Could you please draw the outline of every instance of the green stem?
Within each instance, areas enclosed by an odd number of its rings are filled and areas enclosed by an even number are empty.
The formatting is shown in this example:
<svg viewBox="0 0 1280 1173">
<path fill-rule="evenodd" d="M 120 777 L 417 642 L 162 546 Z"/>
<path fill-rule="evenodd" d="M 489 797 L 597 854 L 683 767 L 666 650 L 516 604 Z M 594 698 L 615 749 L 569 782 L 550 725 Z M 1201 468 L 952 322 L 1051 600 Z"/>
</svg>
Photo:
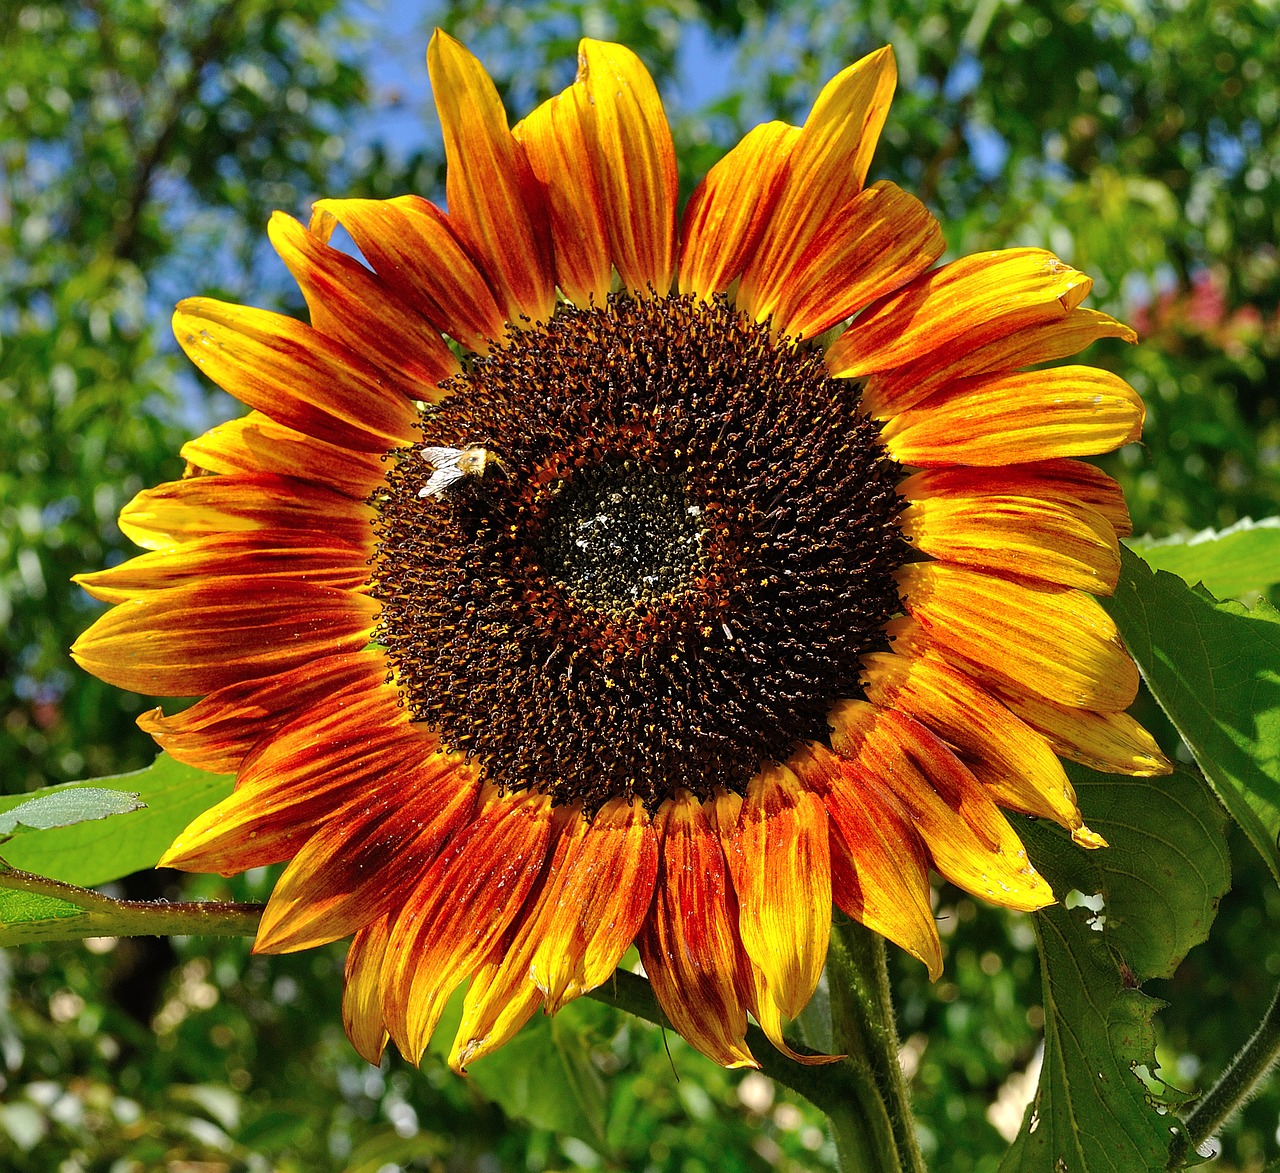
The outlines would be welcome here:
<svg viewBox="0 0 1280 1173">
<path fill-rule="evenodd" d="M 854 1173 L 925 1173 L 898 1055 L 899 1047 L 886 964 L 884 939 L 839 912 L 834 919 L 827 965 L 834 1046 L 847 1055 L 841 1065 L 849 1093 L 838 1107 L 827 1107 L 843 1170 Z"/>
<path fill-rule="evenodd" d="M 1196 1151 L 1247 1103 L 1280 1056 L 1280 990 L 1278 990 L 1257 1029 L 1210 1090 L 1202 1097 L 1184 1121 L 1184 1130 L 1175 1140 L 1171 1150 L 1169 1169 L 1181 1167 L 1190 1149 Z"/>
<path fill-rule="evenodd" d="M 72 940 L 103 936 L 253 936 L 256 932 L 263 905 L 216 902 L 190 902 L 162 903 L 113 899 L 97 892 L 12 868 L 0 868 L 0 889 L 51 898 L 74 911 L 56 905 L 37 918 L 0 924 L 0 946 L 59 940 Z"/>
</svg>

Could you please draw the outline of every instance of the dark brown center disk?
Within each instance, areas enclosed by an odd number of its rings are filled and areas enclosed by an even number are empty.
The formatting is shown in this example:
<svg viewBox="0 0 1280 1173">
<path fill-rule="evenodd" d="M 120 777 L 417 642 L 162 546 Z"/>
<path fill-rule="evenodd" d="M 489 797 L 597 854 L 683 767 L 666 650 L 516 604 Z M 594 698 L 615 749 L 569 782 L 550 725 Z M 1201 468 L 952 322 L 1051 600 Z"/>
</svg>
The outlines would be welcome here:
<svg viewBox="0 0 1280 1173">
<path fill-rule="evenodd" d="M 885 455 L 853 384 L 828 377 L 820 353 L 782 343 L 722 302 L 614 297 L 602 310 L 561 309 L 549 325 L 516 333 L 452 384 L 450 397 L 423 415 L 423 445 L 397 453 L 386 487 L 372 499 L 380 518 L 372 588 L 383 607 L 378 634 L 413 717 L 440 731 L 446 746 L 476 755 L 490 780 L 512 791 L 533 789 L 592 812 L 615 795 L 638 796 L 652 808 L 682 788 L 706 799 L 722 787 L 740 793 L 763 762 L 785 760 L 799 741 L 827 738 L 826 713 L 838 699 L 857 695 L 860 658 L 888 646 L 883 627 L 901 608 L 892 576 L 908 555 L 898 524 L 897 468 Z"/>
</svg>

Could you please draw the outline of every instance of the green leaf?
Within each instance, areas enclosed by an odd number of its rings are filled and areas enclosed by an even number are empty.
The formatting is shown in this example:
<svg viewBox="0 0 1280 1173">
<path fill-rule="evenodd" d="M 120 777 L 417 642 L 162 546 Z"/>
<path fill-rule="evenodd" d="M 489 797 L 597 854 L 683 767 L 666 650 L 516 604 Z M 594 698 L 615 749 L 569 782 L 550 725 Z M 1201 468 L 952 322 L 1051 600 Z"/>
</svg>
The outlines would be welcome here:
<svg viewBox="0 0 1280 1173">
<path fill-rule="evenodd" d="M 1121 581 L 1113 597 L 1104 601 L 1154 696 L 1170 718 L 1220 798 L 1280 881 L 1280 640 L 1280 613 L 1263 600 L 1249 608 L 1238 602 L 1219 602 L 1187 587 L 1179 578 L 1165 572 L 1154 572 L 1133 554 L 1125 551 Z"/>
<path fill-rule="evenodd" d="M 1280 517 L 1271 517 L 1258 522 L 1247 518 L 1223 531 L 1204 530 L 1194 535 L 1157 540 L 1146 538 L 1129 540 L 1126 544 L 1152 567 L 1177 574 L 1191 586 L 1201 583 L 1218 598 L 1230 598 L 1265 590 L 1280 580 Z"/>
<path fill-rule="evenodd" d="M 1188 950 L 1206 939 L 1218 902 L 1231 883 L 1223 812 L 1199 778 L 1183 770 L 1168 778 L 1120 779 L 1073 767 L 1072 774 L 1087 820 L 1111 845 L 1089 853 L 1075 846 L 1063 831 L 1041 821 L 1024 830 L 1027 849 L 1061 901 L 1033 916 L 1041 958 L 1045 1020 L 1045 1052 L 1040 1084 L 1022 1130 L 1000 1167 L 1002 1173 L 1138 1173 L 1165 1169 L 1175 1118 L 1167 1111 L 1184 1100 L 1173 1088 L 1154 1093 L 1136 1074 L 1142 1067 L 1154 1078 L 1157 1068 L 1152 1017 L 1161 1004 L 1140 992 L 1142 980 L 1171 975 Z M 1064 900 L 1072 892 L 1103 899 L 1100 911 Z"/>
<path fill-rule="evenodd" d="M 132 812 L 144 808 L 137 793 L 87 786 L 61 788 L 21 803 L 0 815 L 0 837 L 23 831 L 47 830 Z"/>
<path fill-rule="evenodd" d="M 128 792 L 137 796 L 147 809 L 137 811 L 128 819 L 77 823 L 18 838 L 4 845 L 3 858 L 15 868 L 86 887 L 104 883 L 153 866 L 176 836 L 195 817 L 232 792 L 232 777 L 210 774 L 179 763 L 161 753 L 151 767 L 129 774 L 47 788 L 30 795 L 0 797 L 0 812 L 11 811 L 34 798 L 71 796 L 76 790 L 99 789 Z"/>
</svg>

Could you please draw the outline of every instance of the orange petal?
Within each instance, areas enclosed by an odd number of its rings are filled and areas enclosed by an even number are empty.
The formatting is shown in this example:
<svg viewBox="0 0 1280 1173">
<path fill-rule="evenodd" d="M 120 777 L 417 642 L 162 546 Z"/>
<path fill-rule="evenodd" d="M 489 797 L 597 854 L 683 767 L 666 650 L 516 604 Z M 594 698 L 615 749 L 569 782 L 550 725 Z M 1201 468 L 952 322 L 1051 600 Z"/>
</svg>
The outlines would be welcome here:
<svg viewBox="0 0 1280 1173">
<path fill-rule="evenodd" d="M 900 516 L 901 527 L 916 548 L 939 559 L 1085 590 L 1095 594 L 1111 594 L 1117 585 L 1120 569 L 1119 546 L 1114 529 L 1103 515 L 1081 504 L 1068 504 L 1018 496 L 993 494 L 977 496 L 936 496 L 912 502 Z"/>
<path fill-rule="evenodd" d="M 623 45 L 583 38 L 580 42 L 576 86 L 582 96 L 573 103 L 591 150 L 608 233 L 610 255 L 625 288 L 636 296 L 668 294 L 675 274 L 675 233 L 678 180 L 674 148 L 668 123 L 652 79 L 640 59 Z"/>
<path fill-rule="evenodd" d="M 745 1000 L 751 985 L 738 935 L 727 868 L 720 842 L 699 801 L 685 794 L 662 804 L 654 819 L 663 841 L 654 904 L 637 943 L 643 963 L 661 1007 L 677 1031 L 697 1049 L 725 1067 L 759 1067 L 745 1043 L 747 1021 Z"/>
<path fill-rule="evenodd" d="M 652 903 L 658 865 L 657 837 L 642 804 L 618 798 L 608 803 L 590 820 L 575 812 L 560 836 L 549 872 L 548 887 L 540 899 L 536 941 L 529 968 L 530 979 L 546 994 L 548 1012 L 553 1013 L 569 1001 L 607 981 L 637 934 Z"/>
<path fill-rule="evenodd" d="M 739 307 L 756 317 L 759 307 L 774 304 L 792 280 L 800 259 L 819 239 L 833 216 L 861 191 L 896 86 L 896 67 L 891 49 L 886 45 L 837 74 L 821 91 L 792 151 L 786 178 L 761 242 L 743 274 L 737 298 Z"/>
<path fill-rule="evenodd" d="M 312 326 L 362 356 L 384 371 L 417 400 L 437 402 L 442 396 L 436 384 L 460 372 L 459 363 L 438 332 L 394 295 L 386 285 L 359 262 L 327 244 L 287 214 L 276 211 L 268 223 L 268 234 L 273 246 L 298 283 L 308 305 Z"/>
<path fill-rule="evenodd" d="M 72 579 L 94 598 L 116 604 L 158 590 L 217 582 L 231 595 L 239 589 L 232 580 L 276 578 L 350 590 L 362 589 L 368 582 L 368 560 L 373 546 L 371 529 L 366 548 L 353 547 L 322 533 L 281 533 L 229 534 L 192 540 L 172 549 L 145 554 L 104 570 L 78 575 Z"/>
<path fill-rule="evenodd" d="M 292 952 L 336 941 L 398 907 L 417 877 L 434 861 L 447 840 L 473 812 L 478 788 L 475 769 L 444 754 L 433 754 L 420 767 L 400 770 L 400 801 L 388 807 L 354 796 L 351 804 L 336 812 L 316 829 L 277 881 L 261 921 L 253 948 L 258 953 Z"/>
<path fill-rule="evenodd" d="M 772 314 L 775 333 L 796 338 L 814 338 L 874 300 L 894 291 L 927 269 L 946 249 L 940 226 L 920 201 L 889 182 L 879 182 L 857 195 L 829 219 L 822 232 L 796 261 L 796 270 L 767 299 L 758 297 L 748 311 L 761 321 Z"/>
<path fill-rule="evenodd" d="M 933 981 L 942 973 L 942 950 L 930 903 L 927 855 L 916 831 L 898 803 L 882 791 L 862 787 L 850 771 L 850 765 L 820 745 L 810 744 L 796 754 L 790 763 L 805 785 L 822 794 L 830 819 L 833 900 L 846 914 L 902 947 L 925 964 Z"/>
<path fill-rule="evenodd" d="M 458 833 L 425 873 L 392 924 L 382 979 L 384 1017 L 391 1035 L 405 1058 L 419 1063 L 449 996 L 459 983 L 476 970 L 521 911 L 544 866 L 551 825 L 551 802 L 544 796 L 501 797 L 494 794 L 471 824 Z"/>
<path fill-rule="evenodd" d="M 898 580 L 907 610 L 929 636 L 983 680 L 994 679 L 1025 688 L 1063 704 L 1112 711 L 1125 710 L 1132 702 L 1138 689 L 1138 671 L 1120 643 L 1116 626 L 1091 596 L 1075 590 L 1025 584 L 943 563 L 918 563 L 901 568 Z"/>
<path fill-rule="evenodd" d="M 869 700 L 880 707 L 896 709 L 916 719 L 959 750 L 977 777 L 985 784 L 999 803 L 1022 812 L 1051 819 L 1085 840 L 1092 834 L 1085 828 L 1078 809 L 1075 793 L 1059 762 L 1044 740 L 970 679 L 933 654 L 903 655 L 879 653 L 863 657 L 864 689 Z"/>
<path fill-rule="evenodd" d="M 1042 249 L 1022 248 L 970 255 L 920 277 L 901 290 L 869 307 L 827 352 L 827 366 L 835 377 L 861 376 L 899 366 L 932 353 L 942 362 L 954 351 L 964 353 L 1039 322 L 1061 319 L 1077 306 L 1091 288 L 1091 280 Z"/>
<path fill-rule="evenodd" d="M 513 129 L 513 135 L 523 146 L 535 177 L 541 185 L 548 212 L 553 244 L 556 282 L 566 298 L 579 307 L 603 306 L 611 287 L 612 275 L 607 224 L 594 168 L 593 153 L 586 136 L 579 107 L 587 98 L 576 84 L 543 103 Z"/>
<path fill-rule="evenodd" d="M 714 293 L 726 291 L 743 270 L 763 236 L 786 177 L 789 156 L 800 135 L 800 129 L 781 122 L 771 122 L 755 127 L 707 173 L 688 201 L 682 221 L 680 257 L 679 292 L 709 300 Z"/>
<path fill-rule="evenodd" d="M 1140 437 L 1144 414 L 1143 403 L 1135 391 L 1120 377 L 1097 368 L 1067 366 L 1038 371 L 983 377 L 962 381 L 888 421 L 881 436 L 891 455 L 903 464 L 921 466 L 957 464 L 999 465 L 1108 452 Z"/>
<path fill-rule="evenodd" d="M 433 326 L 475 353 L 487 353 L 492 342 L 503 339 L 505 317 L 489 286 L 443 212 L 419 196 L 403 196 L 388 200 L 350 199 L 316 201 L 310 230 L 327 239 L 322 229 L 341 222 L 379 277 L 407 304 L 418 311 Z"/>
<path fill-rule="evenodd" d="M 100 617 L 72 646 L 72 656 L 85 670 L 118 687 L 150 695 L 171 696 L 201 695 L 235 682 L 260 677 L 334 653 L 355 651 L 367 644 L 381 605 L 364 594 L 303 583 L 270 580 L 252 585 L 237 579 L 235 593 L 218 583 L 169 588 L 127 601 Z"/>
<path fill-rule="evenodd" d="M 251 412 L 245 416 L 216 426 L 197 439 L 187 442 L 180 451 L 192 469 L 223 474 L 266 474 L 310 481 L 359 501 L 367 499 L 375 488 L 384 482 L 387 469 L 382 454 L 356 452 L 314 438 L 280 424 L 259 412 Z"/>
<path fill-rule="evenodd" d="M 912 406 L 958 379 L 993 372 L 1005 372 L 1074 355 L 1101 338 L 1116 337 L 1133 344 L 1138 339 L 1134 330 L 1101 312 L 1077 306 L 1064 314 L 1021 325 L 1019 315 L 1007 315 L 999 320 L 1000 327 L 1011 331 L 970 349 L 963 336 L 938 352 L 928 352 L 900 367 L 870 376 L 863 390 L 863 407 L 877 419 L 886 419 Z"/>
<path fill-rule="evenodd" d="M 1069 505 L 1081 503 L 1103 515 L 1119 537 L 1131 534 L 1132 527 L 1119 483 L 1094 466 L 1078 460 L 1061 459 L 991 468 L 952 467 L 922 470 L 899 483 L 898 494 L 911 501 L 940 497 L 1008 494 L 1014 496 L 1040 498 Z"/>
<path fill-rule="evenodd" d="M 451 220 L 457 224 L 473 255 L 480 261 L 508 321 L 517 323 L 525 316 L 534 321 L 548 322 L 554 309 L 555 297 L 551 255 L 542 203 L 522 148 L 511 134 L 500 96 L 480 62 L 458 41 L 437 28 L 428 46 L 427 63 L 443 135 L 447 166 L 446 193 Z"/>
<path fill-rule="evenodd" d="M 349 948 L 345 965 L 342 1014 L 345 1031 L 357 1053 L 368 1062 L 375 1065 L 379 1064 L 388 1037 L 381 1013 L 380 978 L 389 931 L 387 918 L 383 917 L 368 924 L 356 933 Z"/>
<path fill-rule="evenodd" d="M 462 1014 L 448 1058 L 451 1069 L 461 1076 L 469 1064 L 495 1051 L 515 1036 L 543 1002 L 544 994 L 529 978 L 529 962 L 534 942 L 522 932 L 512 946 L 499 945 L 489 957 L 480 963 L 472 975 L 464 1000 Z"/>
<path fill-rule="evenodd" d="M 1058 753 L 1067 758 L 1098 770 L 1135 776 L 1153 776 L 1171 773 L 1173 768 L 1150 733 L 1128 714 L 1120 712 L 1097 712 L 1055 704 L 1041 697 L 1011 690 L 1004 697 L 1005 703 L 1028 725 L 1043 735 Z"/>
<path fill-rule="evenodd" d="M 849 775 L 867 790 L 888 789 L 906 809 L 929 851 L 937 870 L 958 886 L 979 897 L 1009 908 L 1032 911 L 1055 900 L 1047 883 L 1032 866 L 1017 835 L 981 785 L 940 740 L 919 723 L 899 712 L 878 709 L 865 701 L 841 701 L 830 715 L 832 749 L 849 763 Z"/>
<path fill-rule="evenodd" d="M 309 326 L 280 314 L 203 298 L 181 300 L 173 316 L 174 335 L 188 356 L 212 381 L 249 406 L 258 409 L 283 424 L 317 438 L 359 451 L 382 452 L 412 443 L 417 412 L 408 398 L 411 391 L 342 345 Z"/>
<path fill-rule="evenodd" d="M 459 770 L 464 759 L 438 753 L 438 738 L 411 726 L 393 685 L 358 680 L 315 700 L 311 709 L 290 711 L 291 720 L 258 743 L 242 765 L 233 794 L 192 821 L 167 850 L 160 864 L 190 871 L 232 873 L 292 858 L 319 826 L 356 800 L 389 811 L 403 804 L 407 788 L 420 773 L 436 778 L 439 769 Z"/>
<path fill-rule="evenodd" d="M 769 994 L 787 1018 L 796 1017 L 811 998 L 825 963 L 830 931 L 831 884 L 828 825 L 821 799 L 806 790 L 786 766 L 767 765 L 751 780 L 726 852 L 739 905 L 739 934 L 748 955 L 762 973 Z"/>
<path fill-rule="evenodd" d="M 268 475 L 247 474 L 190 478 L 162 484 L 140 492 L 122 509 L 119 520 L 121 531 L 143 549 L 164 550 L 181 543 L 224 535 L 298 531 L 300 535 L 323 529 L 349 546 L 364 548 L 369 542 L 374 514 L 370 508 L 316 485 Z"/>
<path fill-rule="evenodd" d="M 305 714 L 329 697 L 353 686 L 360 691 L 383 686 L 389 668 L 382 652 L 363 650 L 353 653 L 325 657 L 273 676 L 236 683 L 215 691 L 184 710 L 166 717 L 159 708 L 140 715 L 137 723 L 167 754 L 186 765 L 216 773 L 235 773 L 254 745 L 300 714 Z"/>
</svg>

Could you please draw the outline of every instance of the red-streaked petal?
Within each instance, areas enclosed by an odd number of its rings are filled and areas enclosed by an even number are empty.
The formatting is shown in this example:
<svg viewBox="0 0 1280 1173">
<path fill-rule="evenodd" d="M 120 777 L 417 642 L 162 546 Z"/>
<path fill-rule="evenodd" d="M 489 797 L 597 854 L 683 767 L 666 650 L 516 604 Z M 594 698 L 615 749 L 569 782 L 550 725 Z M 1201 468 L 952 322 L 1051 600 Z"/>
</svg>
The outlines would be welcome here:
<svg viewBox="0 0 1280 1173">
<path fill-rule="evenodd" d="M 328 336 L 294 319 L 268 311 L 201 298 L 180 301 L 173 317 L 173 330 L 179 344 L 195 364 L 219 386 L 250 407 L 258 409 L 283 424 L 317 438 L 359 451 L 382 452 L 414 442 L 417 413 L 408 396 L 413 392 Z"/>
<path fill-rule="evenodd" d="M 197 439 L 188 441 L 180 451 L 192 469 L 221 474 L 262 474 L 309 481 L 362 502 L 384 481 L 387 469 L 382 454 L 357 452 L 319 440 L 287 427 L 256 411 L 243 417 L 216 426 Z"/>
<path fill-rule="evenodd" d="M 984 376 L 958 383 L 888 421 L 881 434 L 887 450 L 900 463 L 924 467 L 955 464 L 989 466 L 1094 454 L 1112 450 L 1139 438 L 1145 413 L 1141 398 L 1122 378 L 1101 369 L 1079 366 L 1062 367 L 1008 375 Z"/>
<path fill-rule="evenodd" d="M 544 796 L 502 797 L 494 794 L 469 825 L 456 835 L 419 881 L 393 922 L 382 977 L 384 1017 L 389 1031 L 405 1058 L 419 1063 L 448 998 L 457 985 L 479 967 L 523 907 L 544 866 L 552 820 L 551 802 Z"/>
<path fill-rule="evenodd" d="M 414 399 L 435 402 L 442 397 L 436 384 L 457 374 L 461 367 L 439 333 L 395 296 L 387 286 L 359 262 L 327 244 L 287 214 L 276 211 L 268 223 L 268 234 L 273 246 L 298 283 L 307 303 L 313 327 L 381 368 Z"/>
<path fill-rule="evenodd" d="M 595 174 L 608 231 L 610 255 L 625 288 L 637 296 L 664 295 L 671 289 L 676 267 L 675 240 L 678 179 L 673 141 L 657 90 L 645 66 L 633 52 L 621 45 L 585 38 L 580 43 L 577 85 L 586 99 L 573 104 L 593 153 Z"/>
<path fill-rule="evenodd" d="M 514 136 L 523 145 L 532 170 L 542 189 L 548 212 L 553 244 L 556 282 L 566 298 L 581 308 L 604 306 L 612 282 L 608 229 L 594 167 L 593 153 L 584 130 L 583 117 L 578 107 L 587 100 L 580 86 L 574 85 L 546 101 L 513 129 Z"/>
<path fill-rule="evenodd" d="M 739 306 L 761 321 L 772 314 L 774 332 L 783 336 L 814 338 L 881 296 L 888 295 L 930 267 L 946 249 L 940 226 L 921 202 L 889 182 L 878 182 L 860 193 L 830 218 L 822 232 L 796 261 L 796 270 L 766 299 L 758 297 L 748 306 L 739 295 Z"/>
<path fill-rule="evenodd" d="M 899 517 L 904 532 L 918 550 L 942 560 L 1025 577 L 1105 595 L 1114 592 L 1120 574 L 1120 553 L 1115 531 L 1105 517 L 1081 503 L 1069 504 L 1008 495 L 936 496 L 911 503 Z"/>
<path fill-rule="evenodd" d="M 719 838 L 698 801 L 686 794 L 663 803 L 654 819 L 663 841 L 654 903 L 637 944 L 654 992 L 675 1029 L 697 1049 L 725 1067 L 759 1067 L 745 1042 L 747 1021 L 746 1000 L 750 982 L 738 936 L 727 867 Z"/>
<path fill-rule="evenodd" d="M 541 896 L 529 977 L 546 995 L 548 1012 L 553 1013 L 563 1005 L 607 980 L 636 936 L 652 903 L 658 867 L 657 836 L 641 803 L 618 799 L 607 802 L 591 820 L 573 812 L 558 840 L 546 890 Z"/>
<path fill-rule="evenodd" d="M 992 495 L 1007 495 L 1038 498 L 1070 505 L 1081 503 L 1103 515 L 1120 538 L 1133 532 L 1120 484 L 1096 467 L 1079 460 L 1062 459 L 989 468 L 950 467 L 924 470 L 913 474 L 898 485 L 898 493 L 911 502 L 938 497 Z"/>
<path fill-rule="evenodd" d="M 1055 704 L 1042 697 L 1009 690 L 1003 698 L 1008 707 L 1028 725 L 1044 736 L 1057 753 L 1068 759 L 1102 771 L 1137 776 L 1153 776 L 1171 773 L 1173 768 L 1150 733 L 1128 714 L 1120 712 L 1097 712 Z"/>
<path fill-rule="evenodd" d="M 799 261 L 825 231 L 832 216 L 861 191 L 896 85 L 896 67 L 891 48 L 883 47 L 837 74 L 821 91 L 793 149 L 784 185 L 760 244 L 742 276 L 738 297 L 740 306 L 751 307 L 772 304 L 792 280 Z"/>
<path fill-rule="evenodd" d="M 370 540 L 374 515 L 370 508 L 318 485 L 270 475 L 234 474 L 188 478 L 140 491 L 121 511 L 119 522 L 122 532 L 143 549 L 164 550 L 177 544 L 234 533 L 297 532 L 300 536 L 322 529 L 350 546 L 364 548 Z"/>
<path fill-rule="evenodd" d="M 957 379 L 989 373 L 1005 372 L 1074 355 L 1101 338 L 1116 337 L 1133 344 L 1138 339 L 1134 330 L 1101 312 L 1077 306 L 1062 316 L 1054 316 L 1021 326 L 1018 315 L 1006 315 L 999 323 L 1010 332 L 969 350 L 963 338 L 938 352 L 929 352 L 901 367 L 871 375 L 863 390 L 863 406 L 875 419 L 887 419 L 940 390 Z"/>
<path fill-rule="evenodd" d="M 833 900 L 846 914 L 902 947 L 925 964 L 933 981 L 942 973 L 942 949 L 930 903 L 927 854 L 914 827 L 899 804 L 884 792 L 863 788 L 850 772 L 849 765 L 821 745 L 810 744 L 794 756 L 790 763 L 805 785 L 822 794 L 830 818 Z"/>
<path fill-rule="evenodd" d="M 190 871 L 232 873 L 292 858 L 317 828 L 355 800 L 390 811 L 403 803 L 407 777 L 446 768 L 458 774 L 461 786 L 474 771 L 462 757 L 437 752 L 438 738 L 411 726 L 393 685 L 359 680 L 316 699 L 311 707 L 264 739 L 243 763 L 233 795 L 196 818 L 168 848 L 160 864 Z"/>
<path fill-rule="evenodd" d="M 72 656 L 83 668 L 111 684 L 140 693 L 164 696 L 201 695 L 245 679 L 265 676 L 334 653 L 357 651 L 366 644 L 376 624 L 381 604 L 364 594 L 304 583 L 238 580 L 234 592 L 219 582 L 165 589 L 120 604 L 97 620 L 73 645 Z"/>
<path fill-rule="evenodd" d="M 827 817 L 820 798 L 806 790 L 787 766 L 767 765 L 750 783 L 726 852 L 739 905 L 739 934 L 749 957 L 762 973 L 766 990 L 785 1017 L 794 1018 L 804 1008 L 816 987 L 826 958 L 830 929 L 831 879 Z"/>
<path fill-rule="evenodd" d="M 878 709 L 865 701 L 842 701 L 829 716 L 834 751 L 848 762 L 851 778 L 871 793 L 882 787 L 890 791 L 908 812 L 940 873 L 958 886 L 979 897 L 1007 907 L 1028 911 L 1053 903 L 1054 897 L 1047 883 L 1032 866 L 1017 835 L 981 785 L 945 745 L 925 727 L 902 713 Z"/>
<path fill-rule="evenodd" d="M 487 353 L 491 344 L 504 338 L 505 318 L 490 287 L 443 212 L 419 196 L 404 196 L 386 200 L 354 199 L 324 199 L 315 203 L 310 229 L 324 240 L 335 221 L 345 228 L 379 277 L 433 326 L 475 353 Z"/>
<path fill-rule="evenodd" d="M 904 566 L 899 572 L 900 589 L 908 612 L 931 638 L 969 667 L 982 680 L 997 679 L 1067 705 L 1111 711 L 1126 710 L 1136 695 L 1139 680 L 1136 667 L 1121 645 L 1115 625 L 1095 599 L 1077 590 L 1021 583 L 947 564 L 923 563 Z"/>
<path fill-rule="evenodd" d="M 934 655 L 877 653 L 863 657 L 864 689 L 869 700 L 880 707 L 904 712 L 942 737 L 961 752 L 966 763 L 1000 803 L 1019 811 L 1051 819 L 1069 830 L 1081 845 L 1102 846 L 1101 840 L 1083 825 L 1072 786 L 1055 755 L 1036 733 L 969 678 Z"/>
<path fill-rule="evenodd" d="M 145 554 L 105 570 L 73 576 L 73 580 L 95 599 L 115 604 L 160 590 L 219 582 L 230 596 L 237 591 L 236 578 L 247 579 L 246 587 L 266 577 L 359 591 L 367 584 L 372 541 L 364 548 L 350 546 L 322 532 L 298 533 L 265 531 L 252 534 L 232 534 L 191 540 L 171 549 Z"/>
<path fill-rule="evenodd" d="M 479 61 L 458 41 L 437 28 L 428 46 L 427 63 L 443 135 L 447 166 L 446 189 L 450 218 L 457 224 L 473 255 L 479 258 L 509 322 L 518 323 L 524 315 L 535 321 L 549 321 L 555 302 L 551 257 L 543 206 L 522 148 L 512 135 L 497 89 Z"/>
<path fill-rule="evenodd" d="M 358 691 L 383 687 L 389 668 L 382 652 L 363 650 L 353 653 L 323 657 L 290 670 L 263 678 L 238 682 L 215 691 L 188 708 L 167 717 L 159 708 L 140 715 L 137 723 L 168 755 L 185 764 L 215 773 L 235 773 L 256 744 L 299 715 L 310 713 L 332 696 L 353 687 Z"/>
<path fill-rule="evenodd" d="M 357 1053 L 368 1062 L 375 1065 L 379 1063 L 388 1038 L 381 1012 L 380 979 L 389 930 L 386 917 L 370 922 L 356 933 L 349 948 L 345 965 L 342 1013 L 345 1031 Z"/>
<path fill-rule="evenodd" d="M 788 158 L 802 131 L 779 121 L 756 126 L 708 172 L 688 201 L 682 221 L 679 282 L 679 292 L 709 300 L 713 294 L 725 291 L 744 269 L 762 237 L 786 177 Z"/>
<path fill-rule="evenodd" d="M 400 770 L 400 801 L 388 808 L 355 795 L 353 802 L 322 823 L 299 851 L 275 885 L 258 930 L 254 951 L 264 953 L 291 952 L 336 941 L 397 908 L 414 881 L 436 858 L 447 840 L 473 812 L 478 788 L 474 772 L 441 754 L 433 754 L 419 767 Z"/>
<path fill-rule="evenodd" d="M 943 364 L 955 353 L 965 353 L 1038 322 L 1058 320 L 1075 308 L 1091 288 L 1091 280 L 1043 249 L 1022 248 L 970 255 L 920 277 L 902 289 L 868 308 L 827 352 L 827 366 L 835 377 L 861 376 L 899 366 L 931 353 Z"/>
</svg>

